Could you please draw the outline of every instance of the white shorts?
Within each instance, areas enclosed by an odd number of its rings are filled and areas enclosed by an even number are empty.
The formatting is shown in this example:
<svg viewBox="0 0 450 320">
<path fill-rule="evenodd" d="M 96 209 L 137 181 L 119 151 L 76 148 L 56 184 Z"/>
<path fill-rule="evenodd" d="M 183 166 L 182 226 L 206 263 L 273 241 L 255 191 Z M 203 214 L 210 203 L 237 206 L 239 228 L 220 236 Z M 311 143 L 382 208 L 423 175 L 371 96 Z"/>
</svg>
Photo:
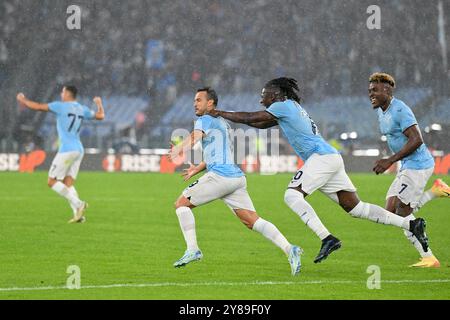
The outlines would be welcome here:
<svg viewBox="0 0 450 320">
<path fill-rule="evenodd" d="M 386 199 L 393 197 L 397 197 L 401 202 L 407 205 L 409 204 L 412 209 L 417 207 L 422 196 L 427 183 L 434 171 L 434 168 L 428 168 L 430 169 L 418 170 L 406 169 L 399 172 L 390 187 L 387 194 Z"/>
<path fill-rule="evenodd" d="M 287 188 L 297 188 L 300 186 L 303 191 L 308 194 L 312 194 L 314 191 L 319 190 L 326 194 L 333 194 L 342 191 L 356 192 L 356 189 L 347 174 L 345 168 L 343 160 L 340 154 L 331 154 L 325 155 L 313 154 L 304 164 L 302 168 L 295 175 Z"/>
<path fill-rule="evenodd" d="M 58 180 L 63 180 L 67 176 L 69 176 L 76 180 L 79 170 L 84 154 L 79 152 L 67 152 L 65 153 L 57 153 L 53 161 L 49 171 L 49 177 Z"/>
<path fill-rule="evenodd" d="M 208 172 L 198 180 L 183 191 L 183 196 L 187 198 L 191 203 L 197 207 L 215 200 L 220 199 L 224 201 L 232 210 L 241 209 L 249 210 L 255 212 L 255 209 L 247 191 L 247 184 L 245 176 L 234 178 L 224 177 L 212 172 Z"/>
</svg>

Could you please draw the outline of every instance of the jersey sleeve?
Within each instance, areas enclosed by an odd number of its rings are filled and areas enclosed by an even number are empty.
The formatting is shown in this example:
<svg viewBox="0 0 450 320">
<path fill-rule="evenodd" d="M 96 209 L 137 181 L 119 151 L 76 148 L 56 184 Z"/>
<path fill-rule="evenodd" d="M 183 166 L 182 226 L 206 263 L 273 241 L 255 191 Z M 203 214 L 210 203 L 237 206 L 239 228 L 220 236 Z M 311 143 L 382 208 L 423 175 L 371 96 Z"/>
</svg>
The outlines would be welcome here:
<svg viewBox="0 0 450 320">
<path fill-rule="evenodd" d="M 95 117 L 95 112 L 87 107 L 85 106 L 83 106 L 83 113 L 84 119 L 91 120 L 93 120 Z"/>
<path fill-rule="evenodd" d="M 50 112 L 51 112 L 55 114 L 61 114 L 62 112 L 63 104 L 60 102 L 51 102 L 53 103 L 49 103 L 48 105 Z"/>
<path fill-rule="evenodd" d="M 288 116 L 289 111 L 286 105 L 282 102 L 275 102 L 277 103 L 273 103 L 268 109 L 265 110 L 268 112 L 278 119 L 280 119 Z"/>
<path fill-rule="evenodd" d="M 205 133 L 211 128 L 212 118 L 209 116 L 202 116 L 204 117 L 200 117 L 196 122 L 194 128 L 194 130 L 199 130 L 204 132 Z"/>
<path fill-rule="evenodd" d="M 410 108 L 406 107 L 407 108 L 402 108 L 395 112 L 397 117 L 397 121 L 399 124 L 402 132 L 403 132 L 410 127 L 417 124 L 417 121 L 413 113 Z"/>
</svg>

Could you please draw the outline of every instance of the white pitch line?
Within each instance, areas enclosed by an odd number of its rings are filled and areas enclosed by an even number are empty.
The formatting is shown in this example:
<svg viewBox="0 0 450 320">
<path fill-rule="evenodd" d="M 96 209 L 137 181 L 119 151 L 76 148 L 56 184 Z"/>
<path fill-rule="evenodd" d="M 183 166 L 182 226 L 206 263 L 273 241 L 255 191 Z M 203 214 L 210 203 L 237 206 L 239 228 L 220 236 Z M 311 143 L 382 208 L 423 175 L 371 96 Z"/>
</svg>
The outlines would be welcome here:
<svg viewBox="0 0 450 320">
<path fill-rule="evenodd" d="M 88 201 L 96 201 L 115 202 L 124 201 L 124 198 L 112 198 L 92 197 L 94 198 L 89 198 Z M 32 199 L 29 197 L 0 197 L 0 201 L 26 201 Z M 147 202 L 155 200 L 155 198 L 148 198 L 150 197 L 142 198 L 128 198 L 127 196 L 126 200 L 128 201 L 143 202 Z M 59 201 L 58 197 L 39 197 L 40 200 L 50 200 Z"/>
<path fill-rule="evenodd" d="M 126 284 L 94 285 L 81 286 L 81 289 L 99 289 L 122 288 L 134 288 L 157 287 L 183 287 L 206 286 L 259 286 L 282 285 L 311 285 L 318 284 L 322 285 L 333 284 L 366 284 L 366 281 L 360 281 L 340 280 L 334 281 L 314 280 L 312 281 L 303 281 L 295 282 L 289 281 L 285 282 L 269 281 L 243 282 L 213 282 L 173 283 L 169 282 L 163 283 Z M 47 286 L 45 287 L 22 287 L 0 288 L 0 292 L 25 291 L 41 291 L 64 290 L 70 290 L 65 286 Z M 380 280 L 381 284 L 418 284 L 425 283 L 429 284 L 438 283 L 449 283 L 450 279 L 415 280 L 405 280 Z"/>
</svg>

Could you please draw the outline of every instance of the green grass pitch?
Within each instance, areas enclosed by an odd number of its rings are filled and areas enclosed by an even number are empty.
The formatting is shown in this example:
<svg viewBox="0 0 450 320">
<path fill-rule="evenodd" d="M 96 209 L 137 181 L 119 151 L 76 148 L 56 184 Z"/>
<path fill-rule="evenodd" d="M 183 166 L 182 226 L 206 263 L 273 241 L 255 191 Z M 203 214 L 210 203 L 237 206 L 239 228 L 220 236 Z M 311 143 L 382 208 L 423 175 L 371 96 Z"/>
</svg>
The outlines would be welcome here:
<svg viewBox="0 0 450 320">
<path fill-rule="evenodd" d="M 320 241 L 283 202 L 283 193 L 292 175 L 284 174 L 270 176 L 248 175 L 249 192 L 260 215 L 275 224 L 292 243 L 300 245 L 304 250 L 301 275 L 292 278 L 287 259 L 281 251 L 260 235 L 246 229 L 223 203 L 218 201 L 195 210 L 198 240 L 205 258 L 180 270 L 171 266 L 184 252 L 185 245 L 172 204 L 186 185 L 178 175 L 142 174 L 114 174 L 81 172 L 77 185 L 78 193 L 91 204 L 87 214 L 88 222 L 82 225 L 67 225 L 71 212 L 68 203 L 46 187 L 46 172 L 32 174 L 0 173 L 0 299 L 450 299 L 450 237 L 448 231 L 450 219 L 450 200 L 438 199 L 428 203 L 417 215 L 427 219 L 431 247 L 441 262 L 441 269 L 414 269 L 407 267 L 418 260 L 418 255 L 400 230 L 391 226 L 385 226 L 352 218 L 319 192 L 308 198 L 329 230 L 343 241 L 342 249 L 334 253 L 323 263 L 316 265 L 312 262 L 320 247 Z M 352 174 L 352 180 L 358 188 L 360 197 L 366 201 L 383 205 L 385 193 L 394 177 L 387 175 Z M 69 265 L 78 265 L 81 271 L 81 290 L 70 290 L 64 288 L 69 275 L 66 271 Z M 367 268 L 372 265 L 379 266 L 381 273 L 381 289 L 367 289 Z"/>
</svg>

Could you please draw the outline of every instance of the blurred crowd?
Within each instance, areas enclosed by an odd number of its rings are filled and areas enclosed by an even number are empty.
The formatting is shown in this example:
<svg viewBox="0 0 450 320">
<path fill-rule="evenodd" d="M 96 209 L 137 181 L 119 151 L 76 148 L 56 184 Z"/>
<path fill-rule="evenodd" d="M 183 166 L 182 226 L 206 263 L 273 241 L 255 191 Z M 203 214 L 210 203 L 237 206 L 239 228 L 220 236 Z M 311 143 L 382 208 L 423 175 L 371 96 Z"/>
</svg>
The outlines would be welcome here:
<svg viewBox="0 0 450 320">
<path fill-rule="evenodd" d="M 371 72 L 383 70 L 395 76 L 399 86 L 430 88 L 438 95 L 448 94 L 449 68 L 443 61 L 444 53 L 450 52 L 449 1 L 394 0 L 376 1 L 381 10 L 381 30 L 369 30 L 366 24 L 370 14 L 366 10 L 373 2 L 368 0 L 286 0 L 282 1 L 264 0 L 245 1 L 237 0 L 205 0 L 187 1 L 138 0 L 128 1 L 116 0 L 76 1 L 81 9 L 81 30 L 70 30 L 66 27 L 67 9 L 72 2 L 65 0 L 1 0 L 0 5 L 0 94 L 9 96 L 20 88 L 26 90 L 37 99 L 57 98 L 56 84 L 75 83 L 85 95 L 106 95 L 151 96 L 153 113 L 147 118 L 156 118 L 170 106 L 180 94 L 205 85 L 213 86 L 221 92 L 258 92 L 266 81 L 277 76 L 289 75 L 299 79 L 303 96 L 309 100 L 327 96 L 364 94 L 367 89 L 367 79 Z M 0 102 L 8 105 L 0 113 L 0 120 L 7 119 L 15 109 L 12 99 Z M 147 51 L 150 40 L 160 45 L 155 50 L 160 62 L 152 63 L 153 55 Z M 442 6 L 445 24 L 440 28 L 439 2 Z"/>
<path fill-rule="evenodd" d="M 366 11 L 371 2 L 358 0 L 284 1 L 259 0 L 244 2 L 238 0 L 158 1 L 139 0 L 129 1 L 111 0 L 79 1 L 82 12 L 82 30 L 70 31 L 65 28 L 67 1 L 51 1 L 3 0 L 0 5 L 0 64 L 6 71 L 1 71 L 0 78 L 4 81 L 14 69 L 16 52 L 22 49 L 29 50 L 23 40 L 38 37 L 40 46 L 49 50 L 45 53 L 52 55 L 52 64 L 45 67 L 55 69 L 58 82 L 84 81 L 91 89 L 132 95 L 145 93 L 148 89 L 160 91 L 174 85 L 180 92 L 205 84 L 210 84 L 223 90 L 241 91 L 258 89 L 267 79 L 287 74 L 300 78 L 306 95 L 326 95 L 354 93 L 355 88 L 364 88 L 370 71 L 381 69 L 394 73 L 400 84 L 413 83 L 429 87 L 440 85 L 438 80 L 449 75 L 443 70 L 438 28 L 438 1 L 398 0 L 381 2 L 381 30 L 369 30 L 365 24 L 369 15 Z M 158 69 L 146 66 L 146 44 L 151 39 L 162 41 L 164 62 Z M 450 10 L 448 1 L 443 1 L 444 10 Z M 450 39 L 448 24 L 446 38 Z"/>
</svg>

